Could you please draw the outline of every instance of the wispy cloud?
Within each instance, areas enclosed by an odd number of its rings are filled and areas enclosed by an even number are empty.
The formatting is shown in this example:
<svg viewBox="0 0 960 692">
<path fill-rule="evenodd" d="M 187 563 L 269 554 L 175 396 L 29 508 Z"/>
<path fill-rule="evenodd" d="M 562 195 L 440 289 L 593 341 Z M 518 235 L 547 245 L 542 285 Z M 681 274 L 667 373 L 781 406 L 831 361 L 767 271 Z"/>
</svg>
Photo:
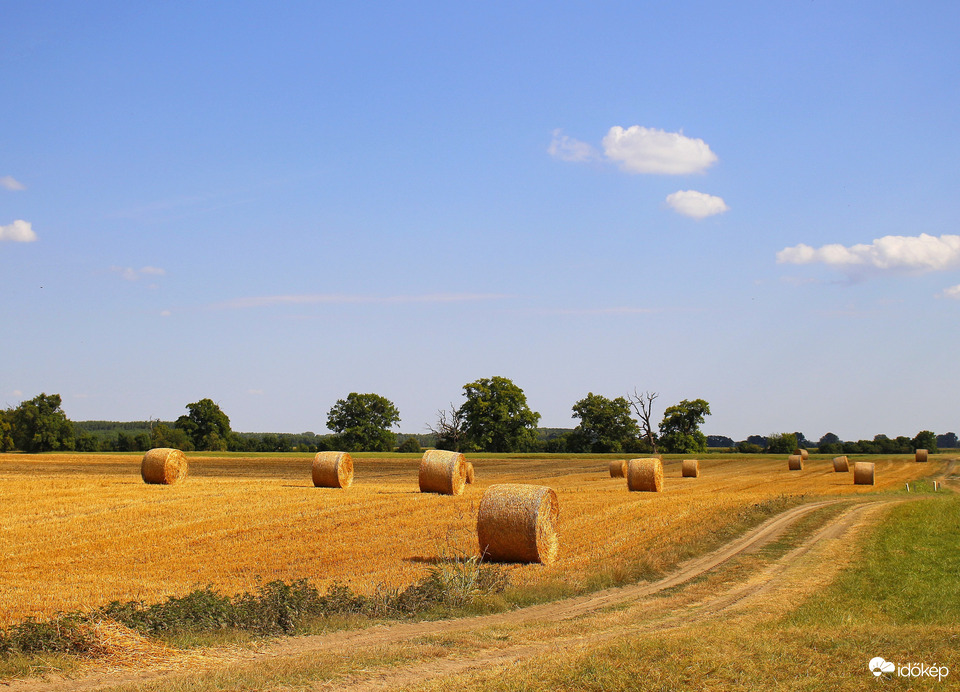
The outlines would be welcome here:
<svg viewBox="0 0 960 692">
<path fill-rule="evenodd" d="M 10 191 L 21 191 L 26 189 L 26 186 L 11 176 L 6 176 L 0 177 L 0 187 Z"/>
<path fill-rule="evenodd" d="M 541 311 L 541 314 L 554 315 L 575 315 L 579 316 L 598 315 L 610 315 L 651 314 L 662 311 L 660 309 L 652 308 L 645 308 L 621 306 L 617 307 L 570 309 L 557 309 Z"/>
<path fill-rule="evenodd" d="M 554 129 L 553 137 L 547 151 L 553 157 L 562 161 L 577 162 L 585 162 L 599 160 L 600 156 L 598 151 L 588 143 L 580 141 L 563 134 L 561 129 Z"/>
<path fill-rule="evenodd" d="M 785 248 L 776 254 L 777 263 L 796 265 L 822 263 L 849 273 L 861 273 L 865 271 L 886 272 L 909 272 L 922 273 L 948 270 L 960 267 L 960 235 L 947 235 L 935 236 L 921 234 L 917 236 L 884 236 L 868 244 L 857 244 L 848 247 L 840 244 L 830 244 L 817 248 L 802 244 Z"/>
<path fill-rule="evenodd" d="M 499 300 L 511 297 L 503 294 L 441 294 L 377 296 L 334 294 L 300 294 L 298 295 L 283 295 L 239 298 L 211 305 L 212 309 L 244 309 L 269 307 L 281 305 L 342 304 L 392 304 L 415 303 L 451 303 Z"/>
<path fill-rule="evenodd" d="M 678 191 L 667 196 L 666 204 L 680 214 L 696 219 L 701 219 L 726 212 L 729 208 L 723 198 L 692 190 Z"/>
<path fill-rule="evenodd" d="M 165 276 L 165 270 L 161 268 L 149 266 L 145 266 L 138 270 L 131 267 L 126 267 L 112 266 L 110 271 L 129 281 L 135 281 L 139 279 L 143 276 Z"/>
<path fill-rule="evenodd" d="M 0 241 L 15 242 L 32 242 L 37 240 L 37 234 L 33 231 L 31 223 L 23 220 L 15 220 L 12 224 L 4 226 L 0 226 Z"/>
<path fill-rule="evenodd" d="M 940 295 L 942 297 L 956 300 L 960 300 L 960 285 L 956 285 L 945 289 Z"/>
</svg>

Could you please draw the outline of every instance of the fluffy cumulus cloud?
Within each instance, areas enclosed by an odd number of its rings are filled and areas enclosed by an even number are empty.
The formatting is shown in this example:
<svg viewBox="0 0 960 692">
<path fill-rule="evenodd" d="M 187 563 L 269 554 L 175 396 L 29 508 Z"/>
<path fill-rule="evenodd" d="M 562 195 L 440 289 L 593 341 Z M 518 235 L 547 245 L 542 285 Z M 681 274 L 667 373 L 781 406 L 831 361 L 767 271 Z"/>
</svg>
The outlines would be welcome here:
<svg viewBox="0 0 960 692">
<path fill-rule="evenodd" d="M 806 264 L 821 263 L 852 272 L 867 270 L 921 272 L 941 271 L 960 267 L 960 235 L 947 235 L 935 236 L 921 234 L 917 236 L 885 236 L 870 243 L 847 246 L 839 244 L 830 244 L 817 248 L 802 244 L 786 248 L 776 254 L 777 263 L 792 264 Z"/>
<path fill-rule="evenodd" d="M 589 144 L 572 138 L 566 135 L 562 134 L 562 130 L 558 129 L 553 131 L 553 137 L 548 149 L 548 153 L 554 158 L 565 161 L 578 162 L 583 162 L 597 160 L 599 157 L 597 150 Z"/>
<path fill-rule="evenodd" d="M 680 214 L 697 219 L 701 219 L 728 211 L 729 207 L 721 197 L 716 196 L 692 190 L 678 191 L 667 196 L 666 204 Z"/>
<path fill-rule="evenodd" d="M 623 171 L 633 173 L 678 175 L 703 172 L 718 160 L 717 156 L 702 139 L 689 138 L 681 132 L 667 132 L 663 130 L 634 125 L 626 129 L 618 126 L 612 127 L 602 141 L 605 155 L 610 160 L 618 163 Z"/>
<path fill-rule="evenodd" d="M 0 187 L 12 191 L 21 191 L 26 189 L 24 185 L 11 176 L 2 176 L 0 179 Z"/>
<path fill-rule="evenodd" d="M 23 220 L 15 220 L 11 225 L 0 226 L 0 241 L 19 242 L 32 242 L 37 240 L 37 236 L 32 227 L 31 223 Z"/>
</svg>

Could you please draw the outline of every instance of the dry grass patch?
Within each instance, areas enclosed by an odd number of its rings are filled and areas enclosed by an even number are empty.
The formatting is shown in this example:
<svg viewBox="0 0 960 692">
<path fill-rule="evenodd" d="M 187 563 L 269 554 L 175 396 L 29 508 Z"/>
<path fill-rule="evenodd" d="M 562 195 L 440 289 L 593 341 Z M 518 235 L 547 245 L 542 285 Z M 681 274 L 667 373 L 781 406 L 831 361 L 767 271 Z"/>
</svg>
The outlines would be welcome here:
<svg viewBox="0 0 960 692">
<path fill-rule="evenodd" d="M 560 510 L 556 525 L 564 547 L 551 565 L 505 565 L 513 584 L 527 588 L 578 590 L 596 582 L 598 573 L 628 578 L 640 572 L 665 569 L 698 545 L 711 545 L 763 503 L 785 496 L 865 493 L 894 488 L 941 469 L 943 463 L 915 464 L 911 456 L 876 460 L 876 487 L 853 486 L 848 477 L 833 472 L 830 460 L 812 459 L 803 473 L 787 473 L 781 459 L 730 457 L 701 459 L 702 476 L 696 484 L 681 481 L 680 459 L 665 459 L 663 493 L 629 493 L 622 479 L 612 479 L 597 458 L 500 458 L 476 455 L 477 482 L 453 498 L 418 491 L 418 459 L 354 455 L 356 475 L 365 479 L 347 493 L 319 492 L 311 484 L 311 455 L 190 455 L 191 481 L 171 486 L 145 485 L 140 478 L 140 455 L 34 455 L 0 454 L 0 627 L 30 616 L 49 617 L 60 611 L 90 610 L 114 600 L 141 600 L 151 604 L 210 585 L 226 594 L 255 591 L 260 583 L 308 579 L 322 590 L 339 581 L 359 593 L 373 594 L 378 588 L 400 588 L 417 581 L 443 560 L 443 547 L 462 555 L 477 553 L 476 517 L 481 496 L 495 482 L 546 485 L 557 493 Z"/>
</svg>

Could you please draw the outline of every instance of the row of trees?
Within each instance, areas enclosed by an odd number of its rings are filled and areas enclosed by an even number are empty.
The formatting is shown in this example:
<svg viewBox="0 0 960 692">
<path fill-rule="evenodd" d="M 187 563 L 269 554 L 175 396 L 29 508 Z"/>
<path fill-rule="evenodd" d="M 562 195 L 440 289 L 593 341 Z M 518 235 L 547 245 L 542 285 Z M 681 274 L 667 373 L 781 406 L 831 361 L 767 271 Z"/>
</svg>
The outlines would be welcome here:
<svg viewBox="0 0 960 692">
<path fill-rule="evenodd" d="M 915 438 L 878 436 L 869 441 L 845 442 L 831 432 L 813 444 L 800 433 L 778 433 L 767 436 L 752 436 L 738 443 L 724 436 L 706 436 L 699 430 L 711 408 L 704 399 L 685 400 L 666 408 L 658 427 L 652 423 L 657 392 L 643 392 L 611 399 L 591 392 L 572 406 L 572 417 L 579 422 L 573 430 L 561 431 L 545 440 L 537 426 L 541 415 L 529 408 L 523 390 L 506 377 L 482 378 L 463 386 L 463 405 L 439 411 L 437 423 L 429 427 L 432 439 L 413 435 L 400 442 L 399 451 L 418 452 L 429 441 L 443 449 L 492 452 L 703 453 L 709 447 L 724 447 L 747 453 L 791 453 L 796 447 L 817 448 L 820 453 L 909 453 L 918 448 L 957 447 L 955 433 L 938 436 L 923 430 Z M 338 449 L 349 451 L 388 451 L 398 448 L 396 436 L 391 430 L 401 419 L 394 403 L 377 394 L 352 393 L 336 402 L 327 414 L 327 425 L 333 435 L 237 433 L 231 430 L 229 417 L 210 398 L 186 405 L 187 412 L 171 424 L 158 422 L 139 432 L 119 430 L 111 439 L 74 427 L 61 409 L 61 396 L 42 394 L 0 414 L 0 451 L 20 450 L 30 452 L 66 450 L 89 451 L 143 451 L 152 447 L 173 447 L 185 450 L 274 451 L 316 451 Z"/>
</svg>

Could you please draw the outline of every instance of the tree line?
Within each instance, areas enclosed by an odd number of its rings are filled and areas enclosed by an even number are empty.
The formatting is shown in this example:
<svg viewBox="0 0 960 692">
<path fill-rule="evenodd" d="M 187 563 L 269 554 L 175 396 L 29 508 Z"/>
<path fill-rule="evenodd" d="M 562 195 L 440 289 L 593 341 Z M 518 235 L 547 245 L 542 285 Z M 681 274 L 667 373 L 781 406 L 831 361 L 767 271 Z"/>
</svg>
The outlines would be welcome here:
<svg viewBox="0 0 960 692">
<path fill-rule="evenodd" d="M 328 412 L 326 424 L 332 434 L 240 433 L 231 429 L 229 416 L 209 397 L 186 405 L 187 413 L 172 422 L 151 421 L 118 424 L 96 420 L 74 425 L 62 410 L 60 395 L 41 394 L 15 407 L 0 411 L 0 451 L 143 451 L 155 447 L 174 447 L 185 451 L 308 452 L 331 450 L 420 452 L 424 446 L 467 452 L 545 452 L 554 453 L 697 454 L 718 447 L 745 453 L 791 453 L 796 447 L 817 448 L 822 454 L 909 453 L 920 447 L 935 453 L 939 447 L 958 447 L 955 433 L 938 436 L 923 430 L 915 438 L 877 436 L 871 441 L 844 442 L 830 432 L 814 444 L 801 433 L 776 433 L 766 436 L 751 436 L 738 443 L 725 436 L 705 436 L 699 429 L 711 412 L 709 403 L 702 399 L 684 400 L 666 408 L 658 425 L 652 412 L 659 393 L 649 391 L 610 398 L 590 392 L 572 406 L 572 417 L 579 422 L 574 429 L 538 429 L 540 414 L 530 409 L 523 390 L 508 378 L 495 376 L 470 382 L 462 387 L 463 404 L 439 410 L 435 423 L 427 425 L 430 434 L 399 436 L 390 430 L 401 420 L 396 404 L 376 393 L 352 393 L 336 402 Z"/>
</svg>

